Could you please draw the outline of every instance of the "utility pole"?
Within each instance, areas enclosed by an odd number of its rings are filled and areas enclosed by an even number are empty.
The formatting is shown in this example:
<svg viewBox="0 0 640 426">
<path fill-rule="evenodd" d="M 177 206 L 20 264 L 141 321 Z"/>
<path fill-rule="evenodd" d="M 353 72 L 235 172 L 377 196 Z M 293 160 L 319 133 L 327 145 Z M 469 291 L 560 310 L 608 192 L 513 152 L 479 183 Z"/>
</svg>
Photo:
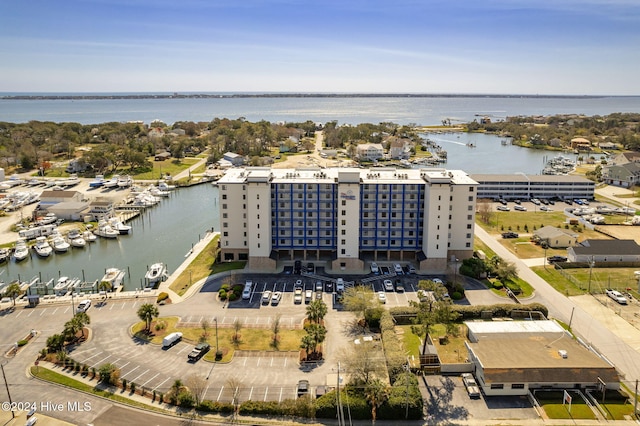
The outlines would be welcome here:
<svg viewBox="0 0 640 426">
<path fill-rule="evenodd" d="M 12 418 L 15 418 L 15 414 L 13 409 L 13 405 L 10 394 L 8 384 L 5 373 L 4 368 L 4 363 L 0 363 L 0 368 L 2 371 L 3 378 L 5 383 L 6 390 L 8 395 L 9 403 L 11 408 Z"/>
<path fill-rule="evenodd" d="M 337 410 L 338 424 L 339 426 L 344 425 L 344 415 L 341 404 L 340 395 L 340 364 L 338 361 L 337 370 Z"/>
<path fill-rule="evenodd" d="M 406 380 L 406 404 L 405 415 L 405 419 L 408 419 L 409 407 L 409 376 L 407 373 Z M 410 372 L 410 365 L 408 357 L 407 359 L 407 364 L 405 365 L 405 369 L 409 374 Z"/>
<path fill-rule="evenodd" d="M 592 254 L 591 259 L 589 265 L 590 266 L 589 271 L 589 272 L 588 293 L 591 294 L 591 287 L 592 275 L 592 271 L 594 264 L 594 257 Z"/>
</svg>

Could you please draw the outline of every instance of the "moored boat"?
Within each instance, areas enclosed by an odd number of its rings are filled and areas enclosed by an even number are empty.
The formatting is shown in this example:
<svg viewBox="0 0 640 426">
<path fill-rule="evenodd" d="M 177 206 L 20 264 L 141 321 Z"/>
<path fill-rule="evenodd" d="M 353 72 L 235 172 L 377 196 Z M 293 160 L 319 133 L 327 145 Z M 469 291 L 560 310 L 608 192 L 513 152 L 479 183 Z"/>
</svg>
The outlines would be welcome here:
<svg viewBox="0 0 640 426">
<path fill-rule="evenodd" d="M 103 188 L 114 188 L 118 186 L 119 175 L 112 175 L 114 176 L 110 179 L 104 182 L 103 186 L 105 187 Z"/>
<path fill-rule="evenodd" d="M 98 223 L 98 228 L 94 231 L 95 235 L 105 238 L 116 238 L 119 234 L 119 232 L 115 230 L 105 221 L 102 221 Z"/>
<path fill-rule="evenodd" d="M 82 235 L 83 239 L 87 242 L 95 242 L 97 239 L 96 235 L 92 232 L 89 230 L 85 230 Z"/>
<path fill-rule="evenodd" d="M 41 257 L 46 257 L 50 256 L 53 250 L 47 240 L 45 236 L 41 236 L 36 238 L 36 243 L 33 247 L 37 255 Z"/>
<path fill-rule="evenodd" d="M 108 291 L 117 291 L 121 286 L 123 282 L 125 274 L 125 271 L 121 270 L 117 268 L 109 268 L 105 270 L 105 274 L 102 278 L 99 287 L 106 286 Z M 109 285 L 103 284 L 101 283 L 106 283 Z"/>
<path fill-rule="evenodd" d="M 51 243 L 52 247 L 55 252 L 62 253 L 67 252 L 70 247 L 70 244 L 66 241 L 64 239 L 60 234 L 54 234 L 51 240 Z"/>
<path fill-rule="evenodd" d="M 158 262 L 151 265 L 151 266 L 148 270 L 145 275 L 145 279 L 149 286 L 153 286 L 155 283 L 166 280 L 168 276 L 166 265 L 162 262 Z"/>
<path fill-rule="evenodd" d="M 81 248 L 86 245 L 86 241 L 83 237 L 79 230 L 76 228 L 72 229 L 71 229 L 67 235 L 67 240 L 68 238 L 69 244 L 73 247 Z"/>
<path fill-rule="evenodd" d="M 115 217 L 108 219 L 108 224 L 116 231 L 121 235 L 125 235 L 131 233 L 132 227 L 129 225 L 124 224 L 119 218 Z"/>
<path fill-rule="evenodd" d="M 98 188 L 103 186 L 105 182 L 105 180 L 103 175 L 96 175 L 93 181 L 90 182 L 89 185 L 90 188 Z"/>
<path fill-rule="evenodd" d="M 117 185 L 119 188 L 123 188 L 130 187 L 133 183 L 133 179 L 128 175 L 119 176 L 119 177 L 117 181 Z"/>
<path fill-rule="evenodd" d="M 25 239 L 19 238 L 15 245 L 13 256 L 16 261 L 20 261 L 23 260 L 28 257 L 29 253 L 27 244 Z"/>
</svg>

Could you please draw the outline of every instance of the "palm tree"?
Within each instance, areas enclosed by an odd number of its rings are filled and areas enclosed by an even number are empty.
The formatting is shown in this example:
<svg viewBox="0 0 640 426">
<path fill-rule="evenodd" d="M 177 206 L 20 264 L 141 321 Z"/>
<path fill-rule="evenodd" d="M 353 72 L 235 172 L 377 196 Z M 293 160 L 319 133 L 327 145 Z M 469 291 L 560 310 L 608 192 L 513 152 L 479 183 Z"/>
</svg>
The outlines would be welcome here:
<svg viewBox="0 0 640 426">
<path fill-rule="evenodd" d="M 76 334 L 80 329 L 80 327 L 78 322 L 75 318 L 75 317 L 68 321 L 64 324 L 63 334 L 65 338 L 66 341 L 70 341 L 75 338 Z"/>
<path fill-rule="evenodd" d="M 89 325 L 91 323 L 90 318 L 86 312 L 79 312 L 74 316 L 73 321 L 76 321 L 80 331 L 81 331 L 82 335 L 83 338 L 84 336 L 84 327 L 85 325 Z"/>
<path fill-rule="evenodd" d="M 389 395 L 389 390 L 388 386 L 379 379 L 377 378 L 369 382 L 365 389 L 365 396 L 371 407 L 372 418 L 372 422 L 375 422 L 377 417 L 377 410 L 385 401 Z"/>
<path fill-rule="evenodd" d="M 307 319 L 311 322 L 318 324 L 321 322 L 326 315 L 328 311 L 326 304 L 321 300 L 315 299 L 307 306 L 306 311 Z"/>
<path fill-rule="evenodd" d="M 111 283 L 108 281 L 101 281 L 98 285 L 98 291 L 110 291 L 112 287 Z"/>
<path fill-rule="evenodd" d="M 305 350 L 307 359 L 309 358 L 309 354 L 312 349 L 315 350 L 316 343 L 312 336 L 311 337 L 309 334 L 305 335 L 301 338 L 301 343 L 300 347 Z"/>
<path fill-rule="evenodd" d="M 21 293 L 20 284 L 17 282 L 12 282 L 6 289 L 4 294 L 6 298 L 7 297 L 11 298 L 12 302 L 12 304 L 15 308 L 15 300 Z"/>
<path fill-rule="evenodd" d="M 315 353 L 318 345 L 325 341 L 326 335 L 326 329 L 324 326 L 317 324 L 313 324 L 308 326 L 306 330 L 307 331 L 307 335 L 311 337 L 314 343 L 313 352 Z"/>
<path fill-rule="evenodd" d="M 153 318 L 157 318 L 159 315 L 159 309 L 153 304 L 147 303 L 142 305 L 141 305 L 137 312 L 138 317 L 146 323 L 146 330 L 149 332 Z"/>
</svg>

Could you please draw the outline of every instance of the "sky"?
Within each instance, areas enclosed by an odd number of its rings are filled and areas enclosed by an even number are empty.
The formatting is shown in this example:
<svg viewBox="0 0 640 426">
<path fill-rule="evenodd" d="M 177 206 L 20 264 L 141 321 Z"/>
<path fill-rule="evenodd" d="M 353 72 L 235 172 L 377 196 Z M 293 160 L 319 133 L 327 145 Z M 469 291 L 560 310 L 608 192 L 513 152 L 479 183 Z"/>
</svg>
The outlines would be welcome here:
<svg viewBox="0 0 640 426">
<path fill-rule="evenodd" d="M 240 92 L 498 94 L 561 95 L 640 95 L 640 0 L 204 0 L 0 0 L 0 92 Z"/>
</svg>

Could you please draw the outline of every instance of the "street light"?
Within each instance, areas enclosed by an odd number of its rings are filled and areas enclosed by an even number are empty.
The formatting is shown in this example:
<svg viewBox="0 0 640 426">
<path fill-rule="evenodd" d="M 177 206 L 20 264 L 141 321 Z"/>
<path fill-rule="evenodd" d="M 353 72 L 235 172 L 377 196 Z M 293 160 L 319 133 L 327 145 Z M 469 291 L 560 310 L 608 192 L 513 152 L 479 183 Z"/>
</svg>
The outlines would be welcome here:
<svg viewBox="0 0 640 426">
<path fill-rule="evenodd" d="M 9 390 L 8 384 L 5 373 L 4 368 L 5 361 L 4 363 L 0 363 L 0 367 L 2 372 L 2 375 L 4 380 L 7 393 L 10 407 L 11 408 L 12 418 L 15 418 L 15 413 L 13 409 L 13 405 L 11 397 Z"/>
<path fill-rule="evenodd" d="M 217 321 L 217 317 L 214 317 L 215 326 L 216 338 L 216 346 L 215 359 L 217 362 L 218 358 L 218 329 L 217 325 L 218 325 Z M 214 367 L 215 367 L 216 363 L 214 362 L 211 367 L 209 372 L 206 377 L 206 380 L 208 380 L 211 374 Z"/>
<path fill-rule="evenodd" d="M 454 285 L 457 284 L 457 267 L 459 260 L 458 258 L 455 258 L 454 263 Z"/>
</svg>

